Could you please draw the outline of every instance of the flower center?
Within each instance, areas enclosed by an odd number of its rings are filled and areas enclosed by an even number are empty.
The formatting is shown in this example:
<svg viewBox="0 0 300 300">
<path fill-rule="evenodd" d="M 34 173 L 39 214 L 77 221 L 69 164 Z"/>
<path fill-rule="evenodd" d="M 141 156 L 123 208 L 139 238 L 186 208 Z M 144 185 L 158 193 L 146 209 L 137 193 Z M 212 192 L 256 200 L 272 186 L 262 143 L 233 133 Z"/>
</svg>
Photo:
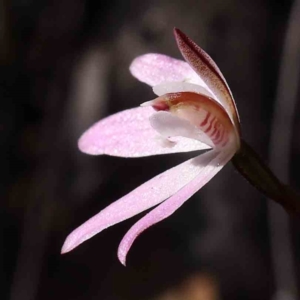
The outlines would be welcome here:
<svg viewBox="0 0 300 300">
<path fill-rule="evenodd" d="M 197 128 L 199 132 L 204 133 L 211 141 L 214 147 L 222 147 L 226 146 L 233 133 L 235 133 L 234 127 L 228 115 L 222 106 L 213 99 L 204 95 L 191 92 L 180 92 L 176 93 L 169 93 L 159 97 L 149 103 L 157 111 L 166 111 L 179 118 L 188 121 L 192 126 Z"/>
</svg>

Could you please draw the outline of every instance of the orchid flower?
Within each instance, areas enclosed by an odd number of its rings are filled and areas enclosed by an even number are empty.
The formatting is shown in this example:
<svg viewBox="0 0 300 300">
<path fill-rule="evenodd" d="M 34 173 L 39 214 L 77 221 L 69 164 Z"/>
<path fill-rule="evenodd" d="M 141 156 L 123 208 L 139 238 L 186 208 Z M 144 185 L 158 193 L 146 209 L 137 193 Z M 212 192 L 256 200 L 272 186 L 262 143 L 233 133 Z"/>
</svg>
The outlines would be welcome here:
<svg viewBox="0 0 300 300">
<path fill-rule="evenodd" d="M 62 249 L 62 253 L 68 252 L 101 231 L 152 207 L 157 206 L 133 225 L 121 241 L 118 251 L 119 260 L 125 265 L 127 254 L 132 244 L 139 234 L 152 225 L 170 216 L 194 194 L 213 178 L 239 150 L 241 146 L 239 117 L 232 94 L 224 77 L 215 63 L 209 55 L 178 29 L 174 29 L 174 33 L 180 51 L 186 62 L 158 54 L 148 54 L 135 58 L 130 67 L 131 74 L 139 80 L 151 86 L 158 97 L 154 100 L 143 103 L 140 107 L 130 109 L 117 113 L 98 122 L 85 132 L 79 140 L 79 149 L 83 152 L 94 155 L 104 154 L 122 157 L 141 157 L 164 154 L 210 149 L 204 153 L 168 170 L 145 183 L 101 211 L 71 233 L 67 238 Z"/>
</svg>

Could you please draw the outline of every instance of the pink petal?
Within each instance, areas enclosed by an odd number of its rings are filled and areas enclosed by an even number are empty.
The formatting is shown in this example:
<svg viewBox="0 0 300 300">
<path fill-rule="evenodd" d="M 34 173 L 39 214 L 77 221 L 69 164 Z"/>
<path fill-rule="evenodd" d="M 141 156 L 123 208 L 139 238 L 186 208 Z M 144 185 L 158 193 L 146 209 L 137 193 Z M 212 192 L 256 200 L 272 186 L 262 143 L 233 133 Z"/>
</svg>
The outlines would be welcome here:
<svg viewBox="0 0 300 300">
<path fill-rule="evenodd" d="M 129 157 L 137 157 L 154 155 L 172 153 L 185 152 L 211 148 L 201 142 L 181 137 L 172 138 L 173 141 L 163 140 L 155 130 L 150 126 L 149 118 L 156 112 L 150 107 L 138 107 L 120 112 L 104 119 L 96 123 L 81 136 L 78 143 L 79 149 L 83 152 L 94 155 L 105 154 L 114 156 Z"/>
<path fill-rule="evenodd" d="M 186 62 L 179 60 L 160 54 L 148 54 L 137 57 L 130 66 L 130 70 L 133 76 L 137 78 L 138 80 L 147 84 L 151 86 L 155 86 L 164 82 L 177 82 L 188 81 L 206 87 L 206 86 L 202 80 L 192 69 Z"/>
<path fill-rule="evenodd" d="M 208 89 L 196 84 L 191 83 L 187 82 L 164 82 L 160 84 L 153 87 L 153 91 L 156 95 L 161 96 L 168 93 L 188 92 L 192 92 L 204 95 L 211 98 L 214 98 L 214 96 Z"/>
<path fill-rule="evenodd" d="M 72 232 L 67 238 L 62 249 L 62 253 L 69 252 L 83 242 L 106 228 L 118 223 L 160 203 L 174 194 L 197 176 L 201 172 L 203 172 L 203 162 L 202 155 L 187 161 L 175 167 L 170 169 L 148 181 L 117 201 L 107 207 Z"/>
<path fill-rule="evenodd" d="M 200 76 L 209 88 L 215 95 L 222 104 L 231 117 L 239 131 L 239 119 L 238 114 L 234 100 L 232 94 L 228 85 L 223 75 L 215 63 L 209 55 L 189 38 L 183 33 L 179 30 L 175 28 L 174 31 L 175 37 L 180 51 L 185 59 L 199 76 Z"/>
<path fill-rule="evenodd" d="M 126 262 L 126 257 L 128 252 L 136 238 L 145 230 L 151 226 L 173 214 L 177 209 L 195 193 L 214 177 L 232 157 L 235 152 L 233 148 L 231 151 L 223 152 L 218 152 L 213 150 L 198 157 L 197 165 L 201 166 L 201 171 L 196 178 L 195 178 L 175 194 L 150 212 L 141 219 L 133 226 L 131 228 L 124 237 L 119 245 L 118 254 L 119 259 L 124 266 Z"/>
</svg>

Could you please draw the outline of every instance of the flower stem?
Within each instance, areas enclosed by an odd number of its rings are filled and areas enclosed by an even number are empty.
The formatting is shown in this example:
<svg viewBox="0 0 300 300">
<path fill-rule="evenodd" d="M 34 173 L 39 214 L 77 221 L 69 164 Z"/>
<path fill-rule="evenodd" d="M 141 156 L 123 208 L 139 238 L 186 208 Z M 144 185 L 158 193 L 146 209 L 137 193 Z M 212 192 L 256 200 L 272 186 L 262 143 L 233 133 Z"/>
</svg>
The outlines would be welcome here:
<svg viewBox="0 0 300 300">
<path fill-rule="evenodd" d="M 232 162 L 235 167 L 252 185 L 266 196 L 271 199 L 282 205 L 285 209 L 285 210 L 291 214 L 296 214 L 300 213 L 300 196 L 287 185 L 283 184 L 279 180 L 272 172 L 269 168 L 251 147 L 243 140 L 241 140 L 241 146 L 239 151 L 235 155 L 232 160 Z"/>
</svg>

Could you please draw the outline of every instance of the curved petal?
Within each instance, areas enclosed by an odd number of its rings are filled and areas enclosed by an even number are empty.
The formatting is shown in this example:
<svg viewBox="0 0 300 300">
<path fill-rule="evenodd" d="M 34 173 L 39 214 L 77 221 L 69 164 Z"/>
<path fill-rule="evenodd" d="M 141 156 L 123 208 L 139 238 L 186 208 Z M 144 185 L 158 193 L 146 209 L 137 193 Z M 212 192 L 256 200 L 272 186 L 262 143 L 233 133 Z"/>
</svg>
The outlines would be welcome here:
<svg viewBox="0 0 300 300">
<path fill-rule="evenodd" d="M 237 110 L 232 94 L 228 85 L 224 77 L 219 69 L 215 63 L 209 55 L 188 37 L 183 33 L 179 30 L 175 28 L 174 31 L 175 37 L 180 51 L 185 59 L 190 65 L 194 70 L 202 79 L 220 102 L 221 102 L 233 121 L 239 132 L 240 129 L 239 118 Z"/>
<path fill-rule="evenodd" d="M 187 82 L 164 82 L 160 84 L 153 87 L 153 91 L 156 95 L 161 96 L 168 93 L 188 92 L 192 92 L 204 95 L 211 98 L 214 98 L 214 95 L 207 89 L 202 86 L 195 84 Z"/>
<path fill-rule="evenodd" d="M 70 251 L 85 241 L 106 228 L 118 223 L 160 203 L 174 194 L 201 173 L 203 169 L 203 160 L 202 155 L 187 161 L 175 167 L 170 169 L 148 181 L 117 201 L 107 207 L 72 232 L 67 238 L 62 249 L 62 254 Z"/>
<path fill-rule="evenodd" d="M 137 78 L 138 80 L 147 84 L 153 86 L 160 84 L 164 82 L 177 82 L 188 81 L 197 84 L 201 86 L 206 87 L 206 85 L 203 81 L 186 62 L 169 57 L 165 55 L 159 54 L 154 54 L 150 53 L 138 57 L 131 63 L 130 70 L 133 76 Z"/>
<path fill-rule="evenodd" d="M 118 257 L 121 263 L 125 266 L 127 254 L 136 238 L 146 229 L 171 215 L 195 193 L 200 189 L 216 175 L 231 158 L 234 154 L 234 148 L 230 151 L 224 152 L 218 152 L 214 150 L 207 152 L 199 157 L 198 162 L 202 167 L 201 171 L 196 178 L 195 178 L 175 194 L 161 204 L 146 215 L 135 224 L 131 228 L 123 238 L 119 246 L 118 253 Z"/>
<path fill-rule="evenodd" d="M 177 137 L 171 140 L 163 140 L 151 126 L 148 118 L 155 112 L 152 107 L 138 107 L 121 112 L 108 117 L 96 123 L 81 136 L 78 143 L 79 149 L 83 152 L 94 155 L 104 154 L 123 157 L 138 157 L 162 154 L 184 152 L 206 149 L 211 148 L 198 141 L 193 140 L 181 137 Z"/>
</svg>

